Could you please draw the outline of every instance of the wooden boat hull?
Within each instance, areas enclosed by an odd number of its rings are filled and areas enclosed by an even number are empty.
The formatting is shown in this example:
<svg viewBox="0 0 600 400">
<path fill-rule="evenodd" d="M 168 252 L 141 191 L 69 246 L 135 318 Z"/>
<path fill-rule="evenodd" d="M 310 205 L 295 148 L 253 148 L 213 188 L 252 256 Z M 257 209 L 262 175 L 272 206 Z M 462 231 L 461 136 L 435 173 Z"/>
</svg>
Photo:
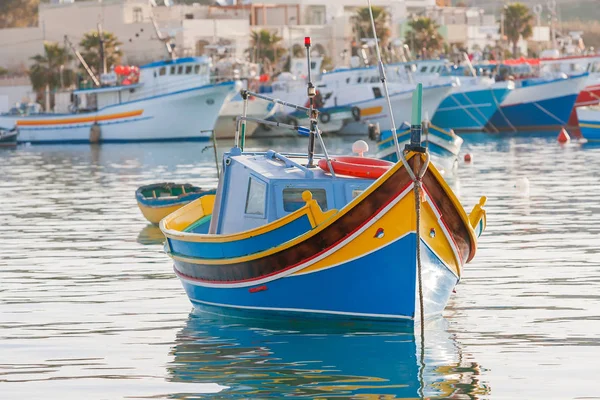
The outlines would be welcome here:
<svg viewBox="0 0 600 400">
<path fill-rule="evenodd" d="M 136 198 L 139 209 L 147 220 L 153 224 L 158 224 L 163 218 L 184 206 L 197 199 L 208 194 L 214 194 L 215 190 L 196 192 L 192 192 L 191 188 L 198 189 L 188 184 L 182 185 L 178 185 L 171 183 L 163 183 L 143 186 L 136 191 Z M 170 186 L 183 186 L 187 187 L 189 192 L 178 196 L 152 198 L 144 197 L 143 192 L 153 188 L 160 189 Z"/>
<path fill-rule="evenodd" d="M 205 197 L 190 204 L 161 221 L 161 229 L 167 238 L 166 251 L 174 260 L 174 267 L 193 305 L 218 306 L 225 310 L 241 309 L 251 312 L 366 319 L 399 320 L 416 318 L 418 292 L 414 184 L 405 168 L 399 163 L 340 211 L 333 210 L 323 213 L 310 195 L 306 197 L 306 205 L 299 210 L 277 221 L 253 230 L 230 235 L 202 235 L 195 232 L 193 221 L 205 221 L 212 212 L 211 198 Z M 477 237 L 473 227 L 485 221 L 485 211 L 475 210 L 471 221 L 434 167 L 430 166 L 424 178 L 425 193 L 421 205 L 421 252 L 425 316 L 440 314 L 459 279 L 462 267 L 475 254 Z M 409 160 L 417 171 L 422 162 L 421 155 Z"/>
</svg>

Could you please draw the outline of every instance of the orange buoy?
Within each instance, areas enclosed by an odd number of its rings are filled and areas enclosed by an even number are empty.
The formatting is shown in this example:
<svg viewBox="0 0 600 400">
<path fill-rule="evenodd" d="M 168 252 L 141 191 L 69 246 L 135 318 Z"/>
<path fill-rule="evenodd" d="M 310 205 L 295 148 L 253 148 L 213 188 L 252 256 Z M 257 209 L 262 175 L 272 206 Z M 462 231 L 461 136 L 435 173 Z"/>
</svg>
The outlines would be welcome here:
<svg viewBox="0 0 600 400">
<path fill-rule="evenodd" d="M 466 153 L 464 156 L 464 161 L 468 163 L 472 161 L 472 155 L 470 153 Z"/>
<path fill-rule="evenodd" d="M 560 143 L 566 143 L 570 142 L 570 137 L 565 128 L 562 128 L 557 138 L 557 141 Z"/>
</svg>

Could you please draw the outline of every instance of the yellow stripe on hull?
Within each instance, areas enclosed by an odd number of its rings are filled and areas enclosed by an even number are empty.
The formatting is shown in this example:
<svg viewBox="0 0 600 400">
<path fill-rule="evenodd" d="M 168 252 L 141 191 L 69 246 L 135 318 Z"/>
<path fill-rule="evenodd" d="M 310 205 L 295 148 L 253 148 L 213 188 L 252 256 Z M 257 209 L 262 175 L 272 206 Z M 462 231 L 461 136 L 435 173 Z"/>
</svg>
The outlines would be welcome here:
<svg viewBox="0 0 600 400">
<path fill-rule="evenodd" d="M 406 195 L 378 220 L 352 240 L 332 254 L 312 265 L 295 273 L 297 275 L 315 272 L 338 265 L 343 264 L 383 247 L 408 234 L 416 231 L 416 223 L 414 189 L 410 186 Z M 427 202 L 422 202 L 421 207 L 421 237 L 437 255 L 456 275 L 460 277 L 460 261 L 456 257 L 448 240 L 444 234 L 437 217 L 432 208 Z M 377 232 L 383 228 L 383 237 L 377 237 Z M 435 236 L 431 238 L 430 233 L 432 227 L 435 231 Z"/>
<path fill-rule="evenodd" d="M 380 114 L 383 110 L 383 106 L 376 106 L 374 107 L 362 108 L 360 111 L 360 116 L 363 117 L 376 115 Z"/>
<path fill-rule="evenodd" d="M 149 207 L 138 203 L 138 206 L 146 219 L 151 223 L 157 225 L 159 224 L 161 220 L 170 214 L 183 207 L 186 204 L 178 204 L 170 206 L 162 207 Z"/>
<path fill-rule="evenodd" d="M 90 116 L 55 119 L 35 119 L 17 120 L 17 126 L 42 126 L 53 125 L 72 124 L 85 123 L 118 119 L 138 116 L 142 114 L 144 110 L 135 110 L 133 111 L 103 115 L 96 115 Z"/>
</svg>

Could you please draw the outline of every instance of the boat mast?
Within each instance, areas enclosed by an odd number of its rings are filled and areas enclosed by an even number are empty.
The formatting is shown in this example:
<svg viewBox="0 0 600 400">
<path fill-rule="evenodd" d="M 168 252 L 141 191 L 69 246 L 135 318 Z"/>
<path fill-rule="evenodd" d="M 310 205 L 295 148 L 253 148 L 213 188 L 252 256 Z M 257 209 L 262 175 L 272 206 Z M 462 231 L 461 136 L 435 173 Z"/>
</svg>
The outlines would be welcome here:
<svg viewBox="0 0 600 400">
<path fill-rule="evenodd" d="M 65 34 L 64 39 L 65 45 L 67 45 L 75 55 L 79 61 L 86 71 L 89 76 L 92 80 L 95 85 L 95 86 L 99 87 L 100 83 L 98 79 L 88 65 L 79 52 L 73 45 Z"/>
<path fill-rule="evenodd" d="M 306 50 L 307 56 L 308 76 L 307 93 L 309 100 L 309 114 L 310 128 L 308 148 L 308 157 L 307 168 L 315 168 L 314 161 L 315 139 L 317 125 L 318 111 L 314 109 L 314 98 L 316 95 L 316 90 L 311 80 L 311 61 L 310 57 L 311 37 L 305 37 L 304 42 Z"/>
<path fill-rule="evenodd" d="M 402 152 L 398 141 L 395 122 L 388 89 L 386 79 L 385 72 L 381 56 L 374 20 L 372 9 L 371 1 L 368 0 L 368 5 L 369 9 L 372 28 L 375 41 L 375 44 L 378 61 L 378 68 L 379 72 L 380 80 L 383 86 L 385 95 L 387 101 L 387 105 L 392 131 L 392 136 L 396 150 L 396 154 L 398 159 L 400 161 Z"/>
<path fill-rule="evenodd" d="M 97 25 L 99 41 L 99 48 L 100 66 L 101 74 L 106 74 L 107 72 L 107 65 L 105 53 L 104 38 L 102 27 L 102 26 L 99 22 Z"/>
</svg>

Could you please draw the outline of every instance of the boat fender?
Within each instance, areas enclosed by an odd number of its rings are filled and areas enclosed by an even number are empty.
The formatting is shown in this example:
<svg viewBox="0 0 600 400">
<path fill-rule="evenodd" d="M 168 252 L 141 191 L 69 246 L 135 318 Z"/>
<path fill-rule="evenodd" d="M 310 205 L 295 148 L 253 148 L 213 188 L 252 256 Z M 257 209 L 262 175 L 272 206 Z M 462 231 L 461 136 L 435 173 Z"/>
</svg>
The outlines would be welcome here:
<svg viewBox="0 0 600 400">
<path fill-rule="evenodd" d="M 360 108 L 359 108 L 355 106 L 351 108 L 352 115 L 353 117 L 356 122 L 360 121 L 361 113 Z"/>
<path fill-rule="evenodd" d="M 291 125 L 295 127 L 296 129 L 299 125 L 298 120 L 295 118 L 290 116 L 290 117 L 287 118 L 285 123 L 289 125 Z"/>
<path fill-rule="evenodd" d="M 96 122 L 94 122 L 90 129 L 90 133 L 89 138 L 90 143 L 95 144 L 99 143 L 101 138 L 101 130 L 100 125 Z"/>
<path fill-rule="evenodd" d="M 323 123 L 328 123 L 331 119 L 331 115 L 327 112 L 322 112 L 321 114 L 320 112 L 319 118 L 322 124 Z"/>
</svg>

